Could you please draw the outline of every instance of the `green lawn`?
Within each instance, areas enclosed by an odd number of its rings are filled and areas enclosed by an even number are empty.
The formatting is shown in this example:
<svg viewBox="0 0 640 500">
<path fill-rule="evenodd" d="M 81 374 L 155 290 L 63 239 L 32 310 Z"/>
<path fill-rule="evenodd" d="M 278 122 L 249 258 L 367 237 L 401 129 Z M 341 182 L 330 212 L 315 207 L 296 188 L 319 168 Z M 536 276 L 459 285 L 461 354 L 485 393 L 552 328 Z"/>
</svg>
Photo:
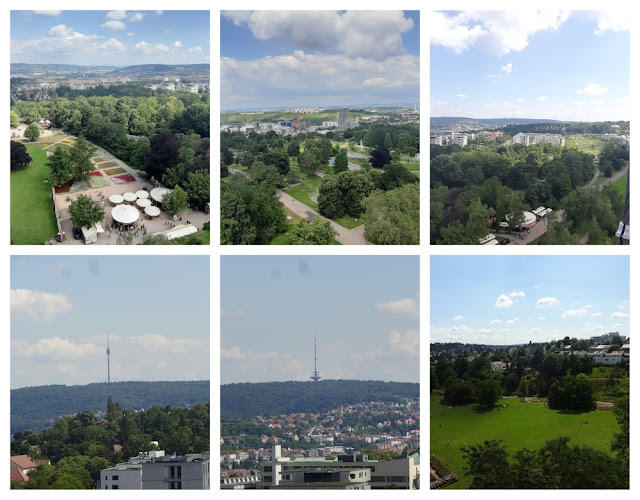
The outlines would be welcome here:
<svg viewBox="0 0 640 500">
<path fill-rule="evenodd" d="M 598 137 L 591 135 L 576 134 L 572 135 L 565 136 L 565 146 L 570 149 L 576 149 L 581 152 L 585 152 L 593 155 L 597 157 L 604 147 L 604 141 Z"/>
<path fill-rule="evenodd" d="M 596 410 L 591 412 L 576 414 L 563 413 L 545 408 L 543 403 L 522 403 L 517 399 L 500 400 L 499 404 L 507 403 L 509 407 L 483 413 L 475 412 L 476 404 L 450 408 L 440 404 L 441 395 L 431 395 L 430 450 L 443 464 L 458 476 L 459 480 L 447 489 L 462 489 L 470 485 L 472 478 L 463 474 L 467 463 L 462 457 L 460 447 L 481 443 L 486 440 L 500 439 L 507 445 L 510 455 L 520 448 L 539 449 L 546 441 L 562 435 L 570 437 L 570 444 L 584 444 L 603 451 L 610 451 L 610 444 L 613 434 L 619 430 L 613 411 Z M 588 425 L 580 425 L 579 420 L 588 420 Z"/>
<path fill-rule="evenodd" d="M 421 170 L 420 169 L 420 163 L 418 162 L 401 162 L 402 166 L 406 169 L 413 172 Z"/>
<path fill-rule="evenodd" d="M 620 193 L 624 196 L 626 196 L 626 192 L 628 179 L 628 175 L 625 175 L 619 179 L 614 183 L 613 184 Z"/>
<path fill-rule="evenodd" d="M 318 207 L 317 203 L 311 200 L 310 196 L 316 192 L 321 179 L 315 175 L 311 176 L 308 176 L 301 172 L 298 173 L 302 184 L 283 190 L 299 201 L 305 204 L 316 211 Z"/>
<path fill-rule="evenodd" d="M 337 223 L 343 227 L 349 229 L 353 229 L 363 224 L 363 220 L 361 217 L 357 219 L 353 217 L 348 215 L 344 215 L 343 217 L 336 219 L 332 219 Z"/>
<path fill-rule="evenodd" d="M 55 215 L 52 207 L 51 192 L 51 185 L 42 183 L 50 174 L 50 170 L 46 163 L 47 159 L 46 152 L 36 146 L 27 146 L 27 150 L 33 160 L 28 166 L 20 170 L 12 171 L 10 175 L 11 203 L 11 239 L 14 244 L 42 244 L 57 233 L 57 227 Z"/>
</svg>

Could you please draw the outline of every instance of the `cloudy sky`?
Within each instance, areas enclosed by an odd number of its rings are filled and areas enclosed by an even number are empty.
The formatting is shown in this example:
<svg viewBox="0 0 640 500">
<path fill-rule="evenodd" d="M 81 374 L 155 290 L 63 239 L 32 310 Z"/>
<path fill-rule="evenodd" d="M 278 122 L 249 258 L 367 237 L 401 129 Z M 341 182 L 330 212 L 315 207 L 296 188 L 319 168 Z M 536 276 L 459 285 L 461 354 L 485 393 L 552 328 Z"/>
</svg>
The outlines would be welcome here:
<svg viewBox="0 0 640 500">
<path fill-rule="evenodd" d="M 57 63 L 87 65 L 111 65 L 122 66 L 153 63 L 172 64 L 209 63 L 210 41 L 209 11 L 72 11 L 11 11 L 11 63 Z"/>
<path fill-rule="evenodd" d="M 509 118 L 513 117 L 595 121 L 630 119 L 630 15 L 623 9 L 608 11 L 540 11 L 520 9 L 516 11 L 476 11 L 434 12 L 429 14 L 431 57 L 431 116 L 460 116 L 476 118 Z"/>
<path fill-rule="evenodd" d="M 420 21 L 419 12 L 385 11 L 222 11 L 221 18 L 221 110 L 368 104 L 419 103 L 419 45 Z"/>
<path fill-rule="evenodd" d="M 82 257 L 11 256 L 11 388 L 52 384 L 80 385 L 107 380 L 106 334 L 111 338 L 111 381 L 208 380 L 210 375 L 209 307 L 209 258 L 197 256 L 164 257 L 158 256 Z"/>
<path fill-rule="evenodd" d="M 615 331 L 629 337 L 630 327 L 629 286 L 629 256 L 431 256 L 431 299 L 431 342 L 455 342 L 505 345 L 562 339 L 566 336 L 584 339 L 601 334 Z"/>
<path fill-rule="evenodd" d="M 318 340 L 318 370 L 324 379 L 352 379 L 419 382 L 419 262 L 417 256 L 223 256 L 221 260 L 221 383 L 309 380 L 314 368 L 314 331 Z"/>
</svg>

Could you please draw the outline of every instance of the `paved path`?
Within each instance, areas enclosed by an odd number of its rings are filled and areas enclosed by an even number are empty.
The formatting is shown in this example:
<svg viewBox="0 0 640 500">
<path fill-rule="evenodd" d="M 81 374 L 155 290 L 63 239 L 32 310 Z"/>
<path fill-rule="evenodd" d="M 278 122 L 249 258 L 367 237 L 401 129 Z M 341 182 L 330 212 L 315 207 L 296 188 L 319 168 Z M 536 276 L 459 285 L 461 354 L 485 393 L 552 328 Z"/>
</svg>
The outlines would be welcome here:
<svg viewBox="0 0 640 500">
<path fill-rule="evenodd" d="M 344 245 L 367 245 L 372 244 L 366 240 L 364 229 L 364 224 L 350 230 L 331 220 L 324 217 L 310 207 L 294 198 L 280 189 L 276 189 L 275 195 L 284 206 L 301 217 L 310 221 L 315 217 L 319 217 L 324 220 L 328 220 L 333 228 L 339 233 L 335 238 L 338 242 Z M 246 175 L 246 172 L 230 167 L 228 167 L 229 172 L 236 174 Z"/>
<path fill-rule="evenodd" d="M 343 245 L 363 245 L 370 244 L 366 239 L 364 233 L 364 225 L 361 225 L 356 228 L 350 230 L 324 217 L 311 208 L 279 189 L 276 189 L 276 196 L 284 206 L 303 218 L 311 220 L 317 216 L 324 220 L 328 220 L 333 228 L 339 234 L 334 238 Z"/>
<path fill-rule="evenodd" d="M 614 175 L 609 179 L 604 182 L 599 186 L 599 190 L 602 191 L 606 185 L 610 184 L 615 182 L 628 173 L 629 169 L 629 165 L 626 168 Z"/>
</svg>

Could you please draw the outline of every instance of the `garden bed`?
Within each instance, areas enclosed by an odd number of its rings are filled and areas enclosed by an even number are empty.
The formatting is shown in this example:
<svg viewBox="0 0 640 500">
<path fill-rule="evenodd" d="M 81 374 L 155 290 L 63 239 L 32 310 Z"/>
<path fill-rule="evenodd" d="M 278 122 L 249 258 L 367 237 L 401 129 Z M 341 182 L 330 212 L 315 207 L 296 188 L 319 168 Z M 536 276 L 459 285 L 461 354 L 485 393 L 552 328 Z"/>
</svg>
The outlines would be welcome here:
<svg viewBox="0 0 640 500">
<path fill-rule="evenodd" d="M 106 187 L 110 185 L 109 180 L 103 176 L 98 177 L 94 176 L 90 176 L 88 180 L 88 184 L 93 188 Z"/>
<path fill-rule="evenodd" d="M 115 161 L 111 161 L 113 160 L 105 162 L 100 163 L 100 167 L 103 168 L 104 168 L 118 167 L 120 165 Z"/>
<path fill-rule="evenodd" d="M 112 177 L 113 182 L 116 184 L 127 183 L 136 181 L 135 180 L 135 179 L 132 175 L 128 174 L 124 175 L 116 175 Z"/>
<path fill-rule="evenodd" d="M 89 188 L 89 184 L 88 182 L 83 180 L 84 181 L 78 181 L 73 183 L 69 191 L 72 192 L 76 192 L 85 190 Z"/>
<path fill-rule="evenodd" d="M 72 184 L 73 186 L 73 181 L 69 181 L 66 183 L 61 185 L 54 188 L 56 194 L 68 192 L 70 191 Z"/>
<path fill-rule="evenodd" d="M 92 171 L 91 173 L 90 171 L 88 175 L 91 176 L 103 177 L 103 175 L 101 171 Z"/>
<path fill-rule="evenodd" d="M 125 174 L 126 172 L 127 171 L 122 168 L 118 167 L 119 168 L 111 168 L 103 171 L 106 173 L 106 174 L 111 176 L 114 175 L 121 174 Z"/>
</svg>

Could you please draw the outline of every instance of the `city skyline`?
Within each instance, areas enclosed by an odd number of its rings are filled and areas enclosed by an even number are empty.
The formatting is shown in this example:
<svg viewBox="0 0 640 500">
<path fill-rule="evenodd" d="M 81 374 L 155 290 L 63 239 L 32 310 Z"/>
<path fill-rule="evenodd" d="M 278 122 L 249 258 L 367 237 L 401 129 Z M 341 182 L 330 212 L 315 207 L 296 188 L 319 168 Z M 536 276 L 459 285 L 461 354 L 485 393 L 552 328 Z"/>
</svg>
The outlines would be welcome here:
<svg viewBox="0 0 640 500">
<path fill-rule="evenodd" d="M 374 257 L 370 256 L 248 257 L 223 256 L 221 260 L 221 383 L 285 381 L 289 380 L 310 381 L 314 370 L 314 337 L 317 333 L 317 369 L 322 379 L 350 379 L 419 382 L 419 257 L 407 256 Z"/>
<path fill-rule="evenodd" d="M 209 63 L 210 38 L 209 11 L 59 11 L 23 11 L 13 10 L 11 14 L 11 63 L 46 64 L 108 65 L 123 66 L 141 64 L 184 64 Z"/>
<path fill-rule="evenodd" d="M 337 106 L 359 104 L 378 104 L 419 103 L 419 47 L 420 17 L 418 11 L 222 11 L 220 20 L 221 38 L 221 110 Z"/>
<path fill-rule="evenodd" d="M 584 339 L 615 331 L 624 336 L 630 336 L 629 286 L 629 256 L 431 256 L 431 311 L 430 342 L 453 342 L 504 345 L 560 340 L 566 337 Z"/>
<path fill-rule="evenodd" d="M 159 256 L 83 257 L 12 256 L 10 301 L 11 319 L 11 388 L 54 384 L 77 385 L 108 381 L 107 334 L 110 348 L 110 376 L 112 382 L 139 380 L 152 381 L 177 380 L 208 380 L 210 376 L 209 303 L 209 258 L 197 256 L 163 257 Z"/>
<path fill-rule="evenodd" d="M 431 95 L 430 116 L 453 116 L 475 118 L 541 118 L 574 121 L 628 120 L 630 116 L 630 16 L 619 9 L 615 11 L 475 11 L 433 12 L 429 14 Z"/>
</svg>

